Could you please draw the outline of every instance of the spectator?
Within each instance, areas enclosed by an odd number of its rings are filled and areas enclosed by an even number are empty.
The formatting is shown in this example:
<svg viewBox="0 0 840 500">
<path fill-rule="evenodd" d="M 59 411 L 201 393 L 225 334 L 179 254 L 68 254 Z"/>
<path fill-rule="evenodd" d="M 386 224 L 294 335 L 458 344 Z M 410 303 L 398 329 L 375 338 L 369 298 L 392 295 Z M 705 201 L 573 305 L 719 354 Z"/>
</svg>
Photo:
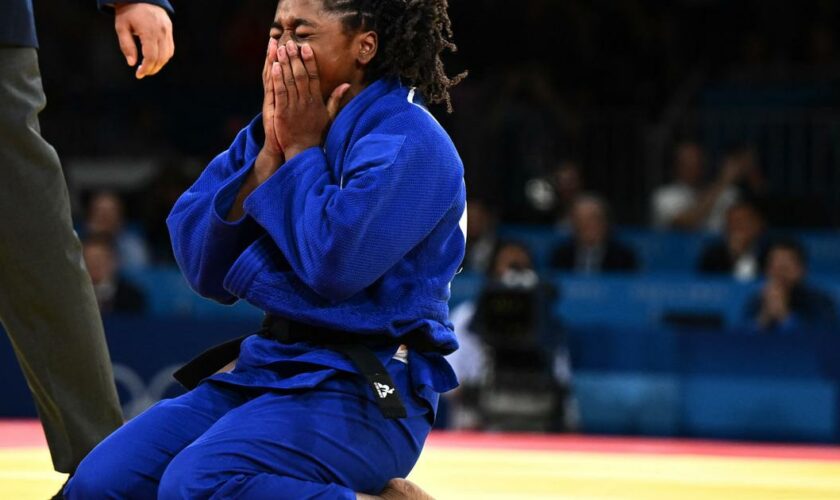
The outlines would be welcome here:
<svg viewBox="0 0 840 500">
<path fill-rule="evenodd" d="M 476 272 L 485 273 L 489 267 L 493 251 L 497 243 L 497 217 L 495 209 L 481 199 L 469 199 L 467 205 L 467 245 L 463 267 L 467 270 Z"/>
<path fill-rule="evenodd" d="M 572 209 L 578 197 L 583 193 L 584 185 L 580 165 L 576 162 L 571 160 L 567 160 L 560 163 L 552 173 L 552 179 L 556 193 L 556 223 L 558 227 L 563 228 L 570 226 Z"/>
<path fill-rule="evenodd" d="M 135 268 L 149 265 L 149 252 L 144 240 L 137 234 L 125 228 L 124 217 L 124 204 L 117 194 L 107 191 L 94 193 L 89 202 L 87 216 L 85 223 L 85 234 L 92 235 L 106 235 L 114 241 L 121 265 L 125 268 Z"/>
<path fill-rule="evenodd" d="M 736 184 L 740 177 L 743 168 L 739 162 L 733 161 L 725 162 L 718 179 L 708 186 L 703 187 L 706 170 L 706 161 L 704 149 L 696 142 L 687 141 L 679 144 L 675 149 L 674 162 L 674 182 L 656 190 L 652 198 L 653 224 L 660 229 L 707 230 L 717 232 L 722 228 L 726 211 L 738 198 Z"/>
<path fill-rule="evenodd" d="M 763 199 L 766 194 L 766 180 L 763 172 L 759 164 L 759 160 L 758 155 L 754 146 L 746 143 L 736 143 L 728 149 L 724 157 L 723 165 L 723 169 L 732 168 L 738 173 L 737 180 L 737 186 L 739 193 L 739 199 L 754 201 Z"/>
<path fill-rule="evenodd" d="M 765 272 L 766 280 L 762 290 L 748 303 L 747 316 L 756 331 L 763 333 L 796 333 L 804 330 L 825 329 L 834 330 L 838 326 L 836 308 L 832 299 L 824 292 L 806 283 L 807 265 L 804 250 L 796 241 L 777 241 L 769 250 Z"/>
<path fill-rule="evenodd" d="M 191 178 L 195 178 L 187 174 L 188 169 L 194 165 L 190 162 L 184 161 L 168 161 L 149 186 L 143 201 L 142 222 L 143 231 L 150 255 L 154 263 L 163 264 L 175 264 L 172 247 L 165 221 L 175 203 L 182 193 L 188 189 L 191 184 Z"/>
<path fill-rule="evenodd" d="M 146 308 L 146 299 L 141 291 L 119 275 L 119 263 L 114 247 L 113 241 L 108 235 L 96 234 L 87 237 L 83 242 L 83 255 L 87 269 L 93 283 L 96 299 L 102 314 L 115 313 L 124 313 L 139 314 L 144 312 Z"/>
<path fill-rule="evenodd" d="M 726 215 L 726 224 L 724 237 L 708 245 L 702 253 L 699 265 L 699 272 L 706 274 L 714 274 L 729 275 L 739 280 L 746 281 L 758 278 L 764 263 L 766 248 L 765 223 L 762 215 L 756 207 L 749 202 L 741 201 L 729 208 Z"/>
<path fill-rule="evenodd" d="M 564 160 L 556 165 L 548 175 L 542 176 L 529 180 L 525 186 L 525 191 L 533 212 L 528 218 L 528 223 L 543 224 L 554 224 L 560 229 L 565 229 L 569 224 L 569 215 L 575 199 L 582 193 L 583 185 L 580 167 L 577 163 L 571 160 Z"/>
<path fill-rule="evenodd" d="M 479 339 L 475 334 L 470 331 L 469 326 L 475 313 L 476 305 L 474 301 L 466 301 L 453 309 L 450 314 L 460 346 L 459 350 L 448 357 L 462 385 L 466 386 L 479 384 L 483 381 L 486 373 L 486 357 Z M 529 251 L 521 244 L 510 242 L 500 242 L 496 247 L 492 249 L 489 257 L 492 261 L 485 268 L 485 273 L 490 280 L 500 280 L 510 271 L 522 271 L 531 270 L 530 274 L 535 281 L 537 278 Z"/>
<path fill-rule="evenodd" d="M 459 349 L 447 357 L 462 385 L 448 397 L 453 406 L 452 416 L 453 427 L 460 429 L 473 429 L 481 427 L 481 417 L 477 411 L 477 390 L 488 382 L 488 376 L 491 370 L 490 352 L 482 339 L 472 328 L 478 306 L 475 300 L 467 300 L 453 309 L 450 316 L 460 345 Z M 530 289 L 542 286 L 550 298 L 556 296 L 556 290 L 547 285 L 541 285 L 528 249 L 518 242 L 502 241 L 494 248 L 491 261 L 486 273 L 489 284 L 500 283 L 510 286 Z M 549 317 L 547 331 L 540 334 L 550 356 L 553 378 L 560 387 L 569 387 L 571 379 L 571 368 L 566 346 L 558 340 L 561 336 L 559 322 Z M 577 412 L 574 400 L 570 394 L 564 394 L 562 415 L 564 421 L 555 424 L 564 429 L 573 429 L 577 424 Z"/>
<path fill-rule="evenodd" d="M 570 241 L 563 244 L 556 250 L 551 259 L 551 265 L 553 269 L 595 274 L 603 272 L 630 272 L 638 270 L 637 258 L 633 250 L 616 240 L 611 233 L 608 205 L 601 198 L 591 195 L 581 195 L 574 203 L 571 214 L 572 234 Z"/>
</svg>

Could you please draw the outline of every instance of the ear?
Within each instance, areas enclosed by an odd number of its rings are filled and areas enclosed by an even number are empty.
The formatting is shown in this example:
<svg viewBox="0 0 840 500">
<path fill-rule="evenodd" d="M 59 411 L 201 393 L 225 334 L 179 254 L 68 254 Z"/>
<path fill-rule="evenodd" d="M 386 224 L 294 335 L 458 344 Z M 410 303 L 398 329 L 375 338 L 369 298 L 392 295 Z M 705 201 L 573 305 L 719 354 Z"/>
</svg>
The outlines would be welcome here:
<svg viewBox="0 0 840 500">
<path fill-rule="evenodd" d="M 362 65 L 367 65 L 372 61 L 378 50 L 378 35 L 373 31 L 369 31 L 358 34 L 356 42 L 358 49 L 357 60 Z"/>
</svg>

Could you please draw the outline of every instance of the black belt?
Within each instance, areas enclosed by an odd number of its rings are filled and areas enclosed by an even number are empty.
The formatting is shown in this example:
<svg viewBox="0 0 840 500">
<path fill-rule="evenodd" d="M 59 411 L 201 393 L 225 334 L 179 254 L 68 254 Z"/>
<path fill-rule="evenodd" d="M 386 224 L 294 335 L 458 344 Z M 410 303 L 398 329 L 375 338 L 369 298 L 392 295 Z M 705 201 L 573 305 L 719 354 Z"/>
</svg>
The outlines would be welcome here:
<svg viewBox="0 0 840 500">
<path fill-rule="evenodd" d="M 392 378 L 372 349 L 382 347 L 398 347 L 403 344 L 420 351 L 436 349 L 421 332 L 415 331 L 400 339 L 384 336 L 361 336 L 342 331 L 308 325 L 272 315 L 266 315 L 259 335 L 282 343 L 309 342 L 341 353 L 350 359 L 367 381 L 373 392 L 378 406 L 386 418 L 395 419 L 406 418 L 407 412 Z M 190 390 L 196 387 L 202 380 L 215 373 L 238 357 L 241 344 L 247 335 L 221 344 L 206 351 L 175 372 L 173 376 L 177 381 Z"/>
</svg>

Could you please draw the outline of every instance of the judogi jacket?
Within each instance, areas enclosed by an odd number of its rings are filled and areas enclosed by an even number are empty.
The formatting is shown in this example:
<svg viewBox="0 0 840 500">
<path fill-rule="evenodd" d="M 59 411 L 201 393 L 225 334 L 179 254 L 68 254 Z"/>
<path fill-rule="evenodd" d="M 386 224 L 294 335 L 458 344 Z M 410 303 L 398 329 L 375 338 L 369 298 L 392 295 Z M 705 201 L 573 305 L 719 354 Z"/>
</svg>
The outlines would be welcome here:
<svg viewBox="0 0 840 500">
<path fill-rule="evenodd" d="M 458 348 L 449 315 L 450 285 L 465 252 L 465 189 L 462 163 L 450 138 L 412 91 L 395 80 L 381 79 L 368 86 L 341 111 L 330 128 L 323 148 L 315 146 L 295 156 L 248 196 L 244 204 L 245 214 L 238 222 L 225 219 L 264 142 L 261 115 L 240 132 L 229 149 L 214 159 L 193 186 L 179 199 L 167 220 L 177 262 L 191 285 L 198 293 L 227 305 L 244 299 L 267 313 L 306 324 L 338 330 L 363 340 L 365 336 L 391 336 L 397 345 L 401 337 L 419 330 L 434 350 L 421 352 L 409 348 L 408 361 L 417 394 L 436 404 L 438 394 L 458 386 L 455 375 L 443 356 Z M 339 370 L 355 372 L 356 368 L 339 353 L 310 343 L 283 344 L 255 335 L 242 342 L 236 371 L 217 375 L 212 378 L 236 384 L 281 388 L 313 387 Z M 390 346 L 375 351 L 384 364 L 396 353 Z M 271 367 L 285 375 L 280 378 L 259 367 Z"/>
</svg>

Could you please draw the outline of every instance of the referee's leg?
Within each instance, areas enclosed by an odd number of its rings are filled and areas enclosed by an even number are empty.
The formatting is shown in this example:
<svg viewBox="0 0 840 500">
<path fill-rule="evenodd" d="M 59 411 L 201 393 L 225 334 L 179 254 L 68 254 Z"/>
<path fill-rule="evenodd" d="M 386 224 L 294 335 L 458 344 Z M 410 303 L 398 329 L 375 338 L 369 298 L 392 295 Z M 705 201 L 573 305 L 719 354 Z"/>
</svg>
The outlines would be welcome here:
<svg viewBox="0 0 840 500">
<path fill-rule="evenodd" d="M 109 355 L 90 280 L 83 266 L 79 241 L 72 228 L 68 194 L 57 153 L 40 135 L 38 114 L 46 104 L 35 49 L 0 46 L 0 321 L 11 339 L 18 360 L 32 392 L 43 424 L 55 468 L 62 472 L 72 472 L 84 456 L 100 441 L 122 423 Z"/>
</svg>

